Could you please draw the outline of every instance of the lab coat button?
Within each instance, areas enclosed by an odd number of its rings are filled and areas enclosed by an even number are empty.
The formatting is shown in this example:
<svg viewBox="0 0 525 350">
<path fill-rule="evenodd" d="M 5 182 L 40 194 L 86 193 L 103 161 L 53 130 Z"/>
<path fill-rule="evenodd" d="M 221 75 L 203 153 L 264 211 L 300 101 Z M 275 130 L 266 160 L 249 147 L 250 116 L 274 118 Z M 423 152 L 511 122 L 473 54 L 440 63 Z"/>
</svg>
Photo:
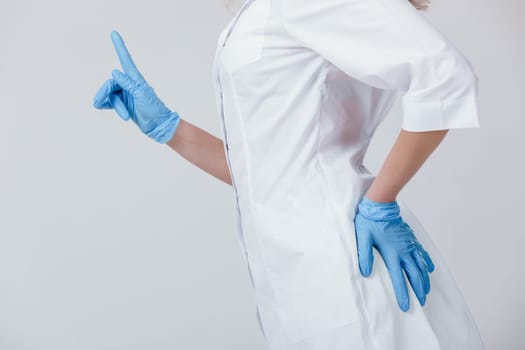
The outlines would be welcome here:
<svg viewBox="0 0 525 350">
<path fill-rule="evenodd" d="M 229 146 L 227 142 L 226 145 L 225 145 L 227 150 L 229 150 Z"/>
</svg>

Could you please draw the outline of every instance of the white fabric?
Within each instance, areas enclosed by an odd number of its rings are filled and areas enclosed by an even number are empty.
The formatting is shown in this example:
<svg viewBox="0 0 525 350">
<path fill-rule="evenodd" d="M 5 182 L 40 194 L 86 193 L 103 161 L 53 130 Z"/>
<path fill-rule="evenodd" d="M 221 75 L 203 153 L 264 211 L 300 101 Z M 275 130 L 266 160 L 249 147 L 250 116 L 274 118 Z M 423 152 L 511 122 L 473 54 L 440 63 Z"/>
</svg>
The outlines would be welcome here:
<svg viewBox="0 0 525 350">
<path fill-rule="evenodd" d="M 387 270 L 376 249 L 374 269 L 370 278 L 363 278 L 358 270 L 353 219 L 357 203 L 376 177 L 361 163 L 376 128 L 387 114 L 399 91 L 403 94 L 403 128 L 410 131 L 479 127 L 477 78 L 470 63 L 406 0 L 246 0 L 219 37 L 213 69 L 216 96 L 228 165 L 233 180 L 236 232 L 254 289 L 260 328 L 271 350 L 478 350 L 485 349 L 475 323 L 452 276 L 424 228 L 398 196 L 402 215 L 433 259 L 436 269 L 431 275 L 431 290 L 424 307 L 420 306 L 410 287 L 410 312 L 399 310 Z"/>
</svg>

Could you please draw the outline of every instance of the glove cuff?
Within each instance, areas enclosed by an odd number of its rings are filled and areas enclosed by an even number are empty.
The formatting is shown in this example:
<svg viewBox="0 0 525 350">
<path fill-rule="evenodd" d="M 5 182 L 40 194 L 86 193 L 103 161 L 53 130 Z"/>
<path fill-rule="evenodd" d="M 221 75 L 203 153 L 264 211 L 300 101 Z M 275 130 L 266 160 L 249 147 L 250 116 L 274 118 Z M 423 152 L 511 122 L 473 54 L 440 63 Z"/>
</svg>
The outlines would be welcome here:
<svg viewBox="0 0 525 350">
<path fill-rule="evenodd" d="M 180 122 L 180 118 L 177 112 L 171 112 L 170 117 L 152 130 L 146 133 L 147 136 L 162 144 L 164 144 L 170 140 L 173 136 Z"/>
<path fill-rule="evenodd" d="M 358 212 L 364 217 L 370 220 L 377 221 L 381 221 L 392 220 L 400 217 L 400 209 L 398 205 L 397 201 L 393 201 L 384 203 L 378 202 L 371 200 L 364 196 L 361 200 L 358 205 Z"/>
</svg>

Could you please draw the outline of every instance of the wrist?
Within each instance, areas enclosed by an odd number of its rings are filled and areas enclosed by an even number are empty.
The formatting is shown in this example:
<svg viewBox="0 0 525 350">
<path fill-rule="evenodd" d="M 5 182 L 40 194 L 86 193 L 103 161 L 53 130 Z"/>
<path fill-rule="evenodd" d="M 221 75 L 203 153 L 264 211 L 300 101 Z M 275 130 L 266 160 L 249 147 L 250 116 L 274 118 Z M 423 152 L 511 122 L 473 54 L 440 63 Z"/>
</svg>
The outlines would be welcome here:
<svg viewBox="0 0 525 350">
<path fill-rule="evenodd" d="M 397 201 L 383 202 L 378 202 L 370 199 L 365 195 L 361 200 L 358 205 L 358 212 L 367 219 L 376 221 L 383 220 L 392 220 L 400 217 L 400 209 L 398 205 Z"/>
<path fill-rule="evenodd" d="M 366 197 L 371 200 L 380 203 L 392 202 L 396 200 L 397 193 L 393 189 L 391 186 L 382 185 L 378 182 L 376 177 L 376 179 L 368 189 L 365 194 Z"/>
<path fill-rule="evenodd" d="M 177 128 L 180 123 L 181 119 L 177 112 L 171 112 L 168 118 L 156 127 L 151 131 L 145 134 L 159 143 L 164 144 L 170 140 L 173 136 Z"/>
</svg>

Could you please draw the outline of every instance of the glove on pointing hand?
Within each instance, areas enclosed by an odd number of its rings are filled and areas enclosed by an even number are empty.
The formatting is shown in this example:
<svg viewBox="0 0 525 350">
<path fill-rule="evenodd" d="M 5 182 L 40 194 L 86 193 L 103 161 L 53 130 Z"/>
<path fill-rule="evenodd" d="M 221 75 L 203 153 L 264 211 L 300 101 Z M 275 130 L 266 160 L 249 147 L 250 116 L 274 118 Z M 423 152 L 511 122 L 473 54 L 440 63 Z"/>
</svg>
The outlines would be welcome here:
<svg viewBox="0 0 525 350">
<path fill-rule="evenodd" d="M 131 118 L 143 133 L 160 143 L 164 143 L 170 140 L 175 132 L 177 127 L 180 122 L 180 118 L 178 114 L 168 109 L 164 104 L 156 95 L 153 89 L 145 80 L 136 67 L 121 37 L 118 32 L 112 31 L 111 37 L 124 71 L 114 70 L 112 73 L 112 79 L 107 80 L 98 91 L 94 99 L 94 107 L 98 109 L 115 109 L 119 116 L 126 121 Z"/>
</svg>

